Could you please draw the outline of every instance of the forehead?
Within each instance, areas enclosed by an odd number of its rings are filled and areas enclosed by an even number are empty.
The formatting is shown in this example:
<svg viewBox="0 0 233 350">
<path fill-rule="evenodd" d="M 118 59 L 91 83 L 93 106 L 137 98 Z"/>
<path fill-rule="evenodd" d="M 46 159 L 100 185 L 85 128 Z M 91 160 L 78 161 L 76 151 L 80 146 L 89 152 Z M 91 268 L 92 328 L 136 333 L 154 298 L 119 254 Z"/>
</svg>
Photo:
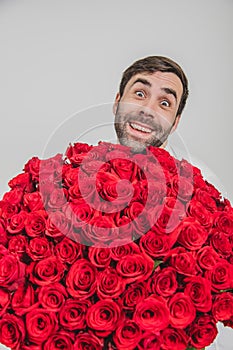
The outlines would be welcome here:
<svg viewBox="0 0 233 350">
<path fill-rule="evenodd" d="M 175 74 L 170 72 L 165 72 L 157 71 L 152 73 L 146 72 L 139 73 L 133 76 L 127 83 L 125 87 L 125 91 L 127 92 L 133 85 L 136 80 L 140 78 L 146 79 L 151 85 L 152 90 L 153 89 L 160 88 L 171 88 L 175 90 L 177 94 L 177 96 L 181 98 L 181 97 L 183 90 L 183 86 L 181 81 L 179 77 Z"/>
</svg>

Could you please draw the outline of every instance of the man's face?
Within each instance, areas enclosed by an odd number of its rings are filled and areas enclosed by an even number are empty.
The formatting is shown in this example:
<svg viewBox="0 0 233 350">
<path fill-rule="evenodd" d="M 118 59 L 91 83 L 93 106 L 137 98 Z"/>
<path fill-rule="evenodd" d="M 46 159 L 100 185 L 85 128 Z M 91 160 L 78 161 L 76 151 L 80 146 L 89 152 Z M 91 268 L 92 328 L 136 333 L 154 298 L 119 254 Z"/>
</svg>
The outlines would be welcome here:
<svg viewBox="0 0 233 350">
<path fill-rule="evenodd" d="M 170 133 L 174 131 L 179 123 L 180 115 L 177 116 L 177 113 L 183 90 L 182 83 L 178 76 L 173 73 L 157 71 L 151 74 L 146 72 L 134 75 L 126 84 L 124 92 L 121 97 L 118 92 L 116 97 L 113 109 L 115 116 L 115 129 L 120 143 L 130 147 L 139 152 L 145 149 L 145 147 L 150 145 L 159 147 L 163 145 Z"/>
</svg>

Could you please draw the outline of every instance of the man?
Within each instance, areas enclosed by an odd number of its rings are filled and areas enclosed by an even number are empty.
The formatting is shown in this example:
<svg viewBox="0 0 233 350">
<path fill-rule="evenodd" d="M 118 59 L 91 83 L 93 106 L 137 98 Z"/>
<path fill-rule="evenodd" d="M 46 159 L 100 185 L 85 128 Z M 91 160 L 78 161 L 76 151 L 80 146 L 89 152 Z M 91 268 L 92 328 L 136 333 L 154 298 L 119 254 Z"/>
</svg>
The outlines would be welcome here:
<svg viewBox="0 0 233 350">
<path fill-rule="evenodd" d="M 192 156 L 191 159 L 187 159 L 187 155 L 168 144 L 168 136 L 175 131 L 180 121 L 183 110 L 189 93 L 187 77 L 180 66 L 175 62 L 167 57 L 159 56 L 150 56 L 136 61 L 124 71 L 120 84 L 119 91 L 116 96 L 113 108 L 113 112 L 115 116 L 114 126 L 119 142 L 124 145 L 131 147 L 137 152 L 142 152 L 149 145 L 165 148 L 177 159 L 185 158 L 195 165 L 200 168 L 205 179 L 216 186 L 223 196 L 228 198 L 226 191 L 218 177 L 202 162 Z"/>
<path fill-rule="evenodd" d="M 147 146 L 151 145 L 163 148 L 167 146 L 168 136 L 175 131 L 180 121 L 181 115 L 186 103 L 187 98 L 189 93 L 188 88 L 188 81 L 181 67 L 175 62 L 168 58 L 160 56 L 149 56 L 135 62 L 124 71 L 120 85 L 120 89 L 116 96 L 113 108 L 115 119 L 114 123 L 115 129 L 119 142 L 124 145 L 131 147 L 137 152 L 142 152 Z M 203 164 L 200 167 L 205 179 L 212 183 L 227 197 L 224 188 L 215 175 Z M 223 336 L 212 344 L 208 349 L 223 349 L 222 345 L 218 347 L 221 343 L 225 343 L 224 338 L 227 337 L 230 330 L 224 330 L 224 337 Z M 169 152 L 178 159 L 177 155 L 172 148 L 168 148 Z M 223 334 L 223 331 L 221 324 L 219 328 Z M 193 157 L 191 163 L 195 163 Z M 199 161 L 196 161 L 198 167 Z"/>
<path fill-rule="evenodd" d="M 184 106 L 185 106 L 188 95 L 188 81 L 183 71 L 179 65 L 170 59 L 162 56 L 150 56 L 137 61 L 124 71 L 120 85 L 120 89 L 116 96 L 113 111 L 115 115 L 115 129 L 120 143 L 127 146 L 132 147 L 137 151 L 142 151 L 146 146 L 151 145 L 159 147 L 165 147 L 169 134 L 175 131 L 179 123 Z"/>
</svg>

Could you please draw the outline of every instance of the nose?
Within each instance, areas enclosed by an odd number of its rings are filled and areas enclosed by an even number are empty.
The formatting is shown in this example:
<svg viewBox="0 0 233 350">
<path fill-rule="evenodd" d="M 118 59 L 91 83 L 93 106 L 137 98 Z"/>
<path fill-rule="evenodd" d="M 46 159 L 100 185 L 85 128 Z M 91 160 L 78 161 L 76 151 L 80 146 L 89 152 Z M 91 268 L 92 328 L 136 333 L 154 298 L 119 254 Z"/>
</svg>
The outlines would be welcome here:
<svg viewBox="0 0 233 350">
<path fill-rule="evenodd" d="M 146 99 L 140 107 L 139 110 L 140 112 L 138 113 L 142 116 L 153 118 L 155 118 L 156 113 L 157 115 L 157 110 L 155 100 L 154 102 L 152 98 L 150 99 Z"/>
</svg>

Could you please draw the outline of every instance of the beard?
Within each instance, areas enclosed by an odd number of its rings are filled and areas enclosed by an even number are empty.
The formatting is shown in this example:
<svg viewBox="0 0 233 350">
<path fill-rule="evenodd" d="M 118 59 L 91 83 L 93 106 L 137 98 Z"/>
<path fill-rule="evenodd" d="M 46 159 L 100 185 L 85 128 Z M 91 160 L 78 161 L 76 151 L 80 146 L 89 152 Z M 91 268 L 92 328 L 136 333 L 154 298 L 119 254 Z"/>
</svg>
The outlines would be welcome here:
<svg viewBox="0 0 233 350">
<path fill-rule="evenodd" d="M 114 127 L 120 144 L 127 146 L 133 149 L 137 153 L 146 151 L 146 147 L 151 146 L 160 147 L 167 139 L 174 125 L 176 118 L 173 123 L 166 128 L 163 127 L 160 122 L 156 120 L 150 116 L 147 116 L 145 112 L 135 113 L 131 113 L 123 115 L 120 111 L 119 105 L 118 105 L 115 117 Z M 145 138 L 142 138 L 131 135 L 128 133 L 127 128 L 131 122 L 137 122 L 145 124 L 153 131 Z"/>
</svg>

